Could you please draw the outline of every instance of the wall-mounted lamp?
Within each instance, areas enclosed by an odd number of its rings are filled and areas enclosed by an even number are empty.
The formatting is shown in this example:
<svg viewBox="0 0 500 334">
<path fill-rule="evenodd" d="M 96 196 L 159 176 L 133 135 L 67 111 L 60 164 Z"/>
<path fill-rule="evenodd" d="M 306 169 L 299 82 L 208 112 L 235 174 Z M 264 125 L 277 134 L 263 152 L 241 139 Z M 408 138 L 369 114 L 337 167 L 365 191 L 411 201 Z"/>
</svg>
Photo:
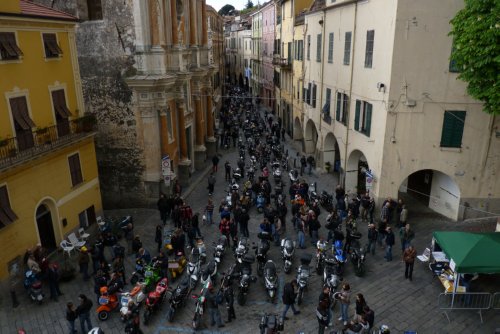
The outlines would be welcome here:
<svg viewBox="0 0 500 334">
<path fill-rule="evenodd" d="M 385 94 L 385 85 L 384 83 L 378 82 L 377 84 L 377 88 L 379 92 L 384 92 Z"/>
</svg>

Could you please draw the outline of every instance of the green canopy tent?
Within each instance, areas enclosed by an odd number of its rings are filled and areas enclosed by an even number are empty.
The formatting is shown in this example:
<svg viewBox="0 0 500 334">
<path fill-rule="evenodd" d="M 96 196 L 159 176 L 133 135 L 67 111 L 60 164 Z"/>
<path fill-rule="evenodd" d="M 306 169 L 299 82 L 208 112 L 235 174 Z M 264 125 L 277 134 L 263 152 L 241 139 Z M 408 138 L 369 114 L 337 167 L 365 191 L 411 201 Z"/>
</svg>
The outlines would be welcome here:
<svg viewBox="0 0 500 334">
<path fill-rule="evenodd" d="M 454 264 L 453 270 L 457 273 L 463 274 L 468 273 L 481 273 L 485 274 L 500 273 L 500 233 L 497 232 L 485 233 L 450 232 L 434 232 L 433 237 L 447 256 Z"/>
</svg>

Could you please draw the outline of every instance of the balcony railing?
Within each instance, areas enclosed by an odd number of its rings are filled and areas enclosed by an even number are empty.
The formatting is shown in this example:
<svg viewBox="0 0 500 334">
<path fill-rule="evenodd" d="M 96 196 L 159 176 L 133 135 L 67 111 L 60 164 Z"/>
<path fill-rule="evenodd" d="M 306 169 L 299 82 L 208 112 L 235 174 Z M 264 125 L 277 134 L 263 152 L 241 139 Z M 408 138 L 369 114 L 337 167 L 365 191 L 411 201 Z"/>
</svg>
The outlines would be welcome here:
<svg viewBox="0 0 500 334">
<path fill-rule="evenodd" d="M 56 125 L 31 131 L 26 131 L 17 134 L 19 136 L 6 139 L 0 139 L 0 170 L 47 153 L 77 141 L 96 131 L 96 121 L 94 115 L 90 115 L 69 121 L 62 121 Z"/>
<path fill-rule="evenodd" d="M 273 62 L 272 60 L 273 65 L 279 66 L 280 67 L 284 69 L 291 68 L 292 63 L 290 59 L 286 58 L 277 57 L 273 57 Z"/>
</svg>

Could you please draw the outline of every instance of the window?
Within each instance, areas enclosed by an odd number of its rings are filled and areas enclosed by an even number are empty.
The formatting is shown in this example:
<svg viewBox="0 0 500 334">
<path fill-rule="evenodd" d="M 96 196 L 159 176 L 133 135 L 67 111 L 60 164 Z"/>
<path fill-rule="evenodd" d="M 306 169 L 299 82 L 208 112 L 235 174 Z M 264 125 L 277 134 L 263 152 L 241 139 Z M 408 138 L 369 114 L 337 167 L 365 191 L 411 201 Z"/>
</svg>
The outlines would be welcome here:
<svg viewBox="0 0 500 334">
<path fill-rule="evenodd" d="M 288 42 L 287 46 L 288 50 L 287 51 L 287 55 L 288 63 L 291 63 L 292 59 L 292 43 L 290 42 Z"/>
<path fill-rule="evenodd" d="M 441 142 L 440 146 L 443 147 L 461 148 L 462 144 L 462 141 L 466 111 L 450 111 L 446 110 L 444 116 L 442 131 Z"/>
<path fill-rule="evenodd" d="M 168 137 L 169 143 L 173 142 L 174 139 L 173 135 L 172 116 L 171 110 L 168 108 L 166 112 L 167 127 Z M 212 110 L 207 110 L 207 112 L 212 112 Z"/>
<path fill-rule="evenodd" d="M 302 99 L 303 102 L 306 102 L 306 98 L 307 90 L 304 86 L 303 88 L 303 92 Z"/>
<path fill-rule="evenodd" d="M 315 84 L 313 84 L 312 93 L 312 103 L 311 103 L 313 108 L 316 108 L 316 102 L 317 85 Z"/>
<path fill-rule="evenodd" d="M 348 112 L 348 95 L 337 91 L 336 117 L 336 120 L 341 123 L 345 125 L 347 124 Z"/>
<path fill-rule="evenodd" d="M 328 56 L 328 63 L 333 63 L 333 57 L 334 39 L 334 33 L 329 33 L 329 39 Z"/>
<path fill-rule="evenodd" d="M 309 34 L 307 37 L 307 55 L 306 53 L 307 60 L 310 60 L 310 53 L 311 41 L 311 37 Z"/>
<path fill-rule="evenodd" d="M 51 92 L 52 100 L 56 118 L 57 128 L 58 135 L 61 137 L 70 134 L 70 128 L 68 118 L 72 115 L 66 105 L 65 94 L 64 90 L 56 90 Z"/>
<path fill-rule="evenodd" d="M 64 54 L 57 43 L 56 34 L 54 33 L 44 33 L 43 36 L 43 40 L 45 53 L 45 57 L 48 58 L 57 58 L 61 55 Z"/>
<path fill-rule="evenodd" d="M 80 162 L 79 155 L 80 154 L 76 153 L 68 157 L 70 172 L 72 184 L 73 187 L 83 182 L 83 180 Z"/>
<path fill-rule="evenodd" d="M 0 187 L 0 228 L 3 228 L 18 219 L 17 215 L 14 212 L 11 207 L 7 189 L 5 185 Z"/>
<path fill-rule="evenodd" d="M 331 93 L 331 89 L 327 87 L 326 92 L 325 103 L 322 110 L 324 118 L 329 119 L 330 119 L 330 107 Z"/>
<path fill-rule="evenodd" d="M 82 19 L 93 20 L 102 20 L 103 16 L 102 13 L 102 9 L 101 0 L 78 0 L 80 7 L 84 8 L 86 4 L 87 13 L 87 17 L 85 19 L 84 15 L 80 15 Z"/>
<path fill-rule="evenodd" d="M 0 32 L 0 60 L 16 60 L 20 58 L 23 54 L 16 42 L 15 34 L 12 32 Z"/>
<path fill-rule="evenodd" d="M 27 102 L 26 97 L 22 96 L 21 97 L 11 98 L 9 101 L 14 122 L 14 126 L 16 133 L 16 137 L 19 151 L 25 150 L 34 146 L 34 141 L 33 137 L 32 128 L 36 126 L 32 119 L 31 119 L 29 115 Z"/>
<path fill-rule="evenodd" d="M 459 73 L 460 72 L 460 68 L 457 66 L 456 62 L 453 57 L 453 54 L 456 48 L 455 49 L 455 44 L 453 43 L 451 52 L 450 56 L 449 67 L 449 72 L 455 73 Z"/>
<path fill-rule="evenodd" d="M 321 50 L 322 44 L 321 46 L 322 40 L 322 34 L 317 34 L 317 49 L 316 60 L 317 62 L 321 62 Z"/>
<path fill-rule="evenodd" d="M 366 41 L 365 58 L 365 68 L 372 68 L 373 55 L 374 41 L 374 30 L 368 30 L 367 33 Z"/>
<path fill-rule="evenodd" d="M 343 63 L 344 65 L 348 65 L 350 64 L 351 48 L 351 42 L 352 32 L 346 32 L 345 35 L 345 39 L 344 56 Z"/>
<path fill-rule="evenodd" d="M 372 110 L 372 104 L 365 101 L 356 100 L 355 113 L 354 129 L 364 134 L 369 137 L 371 128 Z"/>
</svg>

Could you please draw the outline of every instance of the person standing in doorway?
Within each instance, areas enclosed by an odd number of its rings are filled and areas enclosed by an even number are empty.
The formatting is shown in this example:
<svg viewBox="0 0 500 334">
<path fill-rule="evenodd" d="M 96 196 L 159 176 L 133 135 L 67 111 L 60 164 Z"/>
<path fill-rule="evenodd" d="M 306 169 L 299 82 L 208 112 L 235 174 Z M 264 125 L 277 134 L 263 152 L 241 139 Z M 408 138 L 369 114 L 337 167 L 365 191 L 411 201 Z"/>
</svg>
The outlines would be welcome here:
<svg viewBox="0 0 500 334">
<path fill-rule="evenodd" d="M 411 282 L 412 280 L 412 276 L 415 258 L 416 256 L 416 251 L 415 249 L 411 244 L 404 252 L 403 256 L 405 264 L 405 278 L 410 280 Z"/>
</svg>

